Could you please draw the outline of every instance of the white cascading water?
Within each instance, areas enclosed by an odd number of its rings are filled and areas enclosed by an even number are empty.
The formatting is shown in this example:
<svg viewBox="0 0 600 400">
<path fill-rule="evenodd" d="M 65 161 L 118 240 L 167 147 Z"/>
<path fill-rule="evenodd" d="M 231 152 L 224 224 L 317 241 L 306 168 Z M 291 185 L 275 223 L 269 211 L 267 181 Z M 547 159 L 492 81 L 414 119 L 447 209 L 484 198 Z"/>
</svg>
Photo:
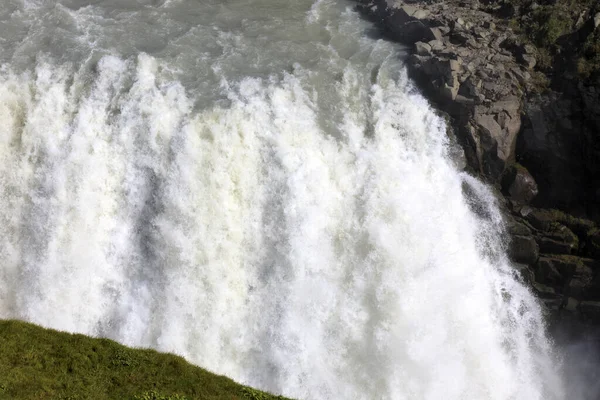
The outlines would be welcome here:
<svg viewBox="0 0 600 400">
<path fill-rule="evenodd" d="M 34 1 L 12 0 L 0 6 L 3 35 L 0 77 L 0 318 L 19 318 L 53 328 L 111 338 L 126 344 L 174 352 L 197 364 L 250 385 L 302 399 L 462 399 L 535 400 L 564 398 L 556 360 L 546 337 L 539 305 L 516 278 L 503 253 L 502 218 L 488 189 L 453 166 L 444 124 L 407 80 L 401 61 L 402 48 L 365 34 L 368 27 L 342 0 L 300 1 L 289 7 L 265 0 L 228 2 L 156 1 Z"/>
</svg>

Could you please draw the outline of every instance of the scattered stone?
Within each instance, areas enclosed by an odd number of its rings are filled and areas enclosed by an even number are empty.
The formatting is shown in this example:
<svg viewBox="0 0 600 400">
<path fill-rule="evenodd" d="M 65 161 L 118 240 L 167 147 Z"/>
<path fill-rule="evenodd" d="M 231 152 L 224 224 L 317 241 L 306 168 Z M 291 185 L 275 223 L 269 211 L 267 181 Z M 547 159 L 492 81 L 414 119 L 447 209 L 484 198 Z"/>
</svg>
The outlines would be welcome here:
<svg viewBox="0 0 600 400">
<path fill-rule="evenodd" d="M 525 54 L 534 55 L 538 52 L 537 51 L 535 47 L 533 45 L 529 44 L 525 44 L 523 47 L 523 51 Z"/>
<path fill-rule="evenodd" d="M 526 71 L 521 71 L 520 69 L 516 68 L 511 68 L 511 73 L 517 78 L 518 82 L 522 85 L 526 85 L 529 81 L 531 77 L 530 73 Z"/>
<path fill-rule="evenodd" d="M 443 35 L 439 28 L 430 28 L 429 31 L 429 35 L 430 39 L 428 40 L 440 40 L 440 42 L 443 38 Z"/>
<path fill-rule="evenodd" d="M 439 40 L 435 39 L 437 40 L 432 40 L 428 42 L 428 44 L 434 52 L 435 51 L 440 51 L 444 49 L 444 44 L 442 40 Z"/>
<path fill-rule="evenodd" d="M 419 19 L 423 19 L 427 18 L 430 14 L 431 13 L 427 10 L 420 9 L 418 10 L 412 14 L 413 17 Z"/>
<path fill-rule="evenodd" d="M 488 21 L 484 21 L 483 23 L 483 27 L 490 30 L 495 30 L 496 26 L 494 22 Z"/>
<path fill-rule="evenodd" d="M 529 69 L 533 69 L 535 66 L 537 62 L 535 57 L 531 55 L 527 54 L 525 54 L 521 56 L 521 60 L 524 65 Z"/>
</svg>

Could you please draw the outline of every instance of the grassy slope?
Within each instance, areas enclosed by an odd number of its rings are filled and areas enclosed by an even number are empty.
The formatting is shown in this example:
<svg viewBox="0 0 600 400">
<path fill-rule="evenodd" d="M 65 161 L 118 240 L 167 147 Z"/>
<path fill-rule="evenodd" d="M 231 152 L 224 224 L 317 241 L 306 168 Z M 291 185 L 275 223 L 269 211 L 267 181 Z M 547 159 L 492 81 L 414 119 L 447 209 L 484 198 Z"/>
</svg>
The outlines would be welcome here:
<svg viewBox="0 0 600 400">
<path fill-rule="evenodd" d="M 42 328 L 31 324 L 13 320 L 0 322 L 0 399 L 95 399 L 167 400 L 198 399 L 244 399 L 265 400 L 284 399 L 240 385 L 225 377 L 216 375 L 190 364 L 180 357 L 151 350 L 128 348 L 110 340 L 92 338 L 82 335 L 75 335 Z"/>
</svg>

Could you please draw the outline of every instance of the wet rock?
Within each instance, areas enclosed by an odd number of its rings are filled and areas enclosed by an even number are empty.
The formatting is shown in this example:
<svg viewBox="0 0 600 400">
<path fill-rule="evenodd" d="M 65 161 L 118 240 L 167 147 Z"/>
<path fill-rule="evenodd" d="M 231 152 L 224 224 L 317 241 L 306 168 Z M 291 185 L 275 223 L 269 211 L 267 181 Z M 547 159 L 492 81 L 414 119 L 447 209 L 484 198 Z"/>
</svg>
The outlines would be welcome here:
<svg viewBox="0 0 600 400">
<path fill-rule="evenodd" d="M 570 244 L 578 248 L 579 240 L 578 236 L 574 233 L 566 226 L 558 222 L 556 222 L 551 224 L 544 234 L 545 236 L 555 240 Z"/>
<path fill-rule="evenodd" d="M 537 295 L 542 299 L 555 299 L 558 297 L 556 293 L 555 289 L 549 286 L 538 283 L 535 283 L 532 285 Z"/>
<path fill-rule="evenodd" d="M 531 264 L 535 263 L 538 257 L 539 253 L 539 248 L 537 243 L 533 237 L 529 236 L 524 236 L 516 235 L 511 237 L 511 240 L 509 248 L 509 257 L 514 261 L 520 263 Z"/>
<path fill-rule="evenodd" d="M 524 223 L 517 221 L 512 217 L 508 217 L 505 222 L 508 233 L 511 235 L 530 236 L 532 232 L 530 228 L 525 225 Z"/>
<path fill-rule="evenodd" d="M 587 232 L 594 227 L 594 223 L 586 219 L 574 217 L 561 211 L 554 209 L 540 209 L 531 207 L 526 210 L 522 209 L 522 214 L 528 222 L 529 222 L 537 229 L 544 231 L 550 230 L 552 225 L 557 222 L 566 226 L 572 231 L 578 234 L 583 232 Z"/>
<path fill-rule="evenodd" d="M 535 280 L 540 283 L 547 284 L 554 286 L 563 286 L 567 278 L 558 269 L 556 264 L 551 260 L 544 258 L 540 258 L 537 264 L 535 272 Z"/>
<path fill-rule="evenodd" d="M 572 73 L 555 75 L 552 89 L 557 90 L 555 83 L 563 84 L 570 95 L 557 95 L 553 90 L 538 96 L 531 91 L 539 84 L 539 71 L 529 73 L 538 68 L 539 54 L 536 48 L 513 33 L 504 21 L 496 25 L 498 15 L 520 17 L 516 3 L 412 2 L 408 4 L 392 0 L 363 0 L 372 13 L 378 13 L 388 35 L 411 46 L 413 52 L 407 63 L 410 73 L 433 103 L 447 113 L 468 164 L 467 168 L 493 184 L 500 183 L 509 209 L 516 218 L 507 218 L 507 229 L 510 236 L 509 255 L 517 264 L 515 274 L 531 285 L 548 307 L 564 313 L 578 313 L 579 302 L 600 300 L 600 268 L 594 260 L 585 257 L 600 257 L 600 235 L 591 219 L 600 219 L 600 197 L 600 92 L 595 85 L 576 85 L 577 79 Z M 589 32 L 600 24 L 600 13 L 592 14 L 588 12 L 580 15 L 581 24 L 578 29 Z M 525 169 L 519 170 L 515 163 L 517 159 Z M 574 216 L 587 214 L 589 219 Z M 494 7 L 495 17 L 488 13 Z M 372 9 L 373 4 L 378 4 L 378 10 Z"/>
<path fill-rule="evenodd" d="M 531 284 L 535 282 L 535 277 L 534 273 L 529 266 L 530 265 L 519 263 L 513 263 L 512 265 L 516 274 L 516 278 L 527 284 Z"/>
</svg>

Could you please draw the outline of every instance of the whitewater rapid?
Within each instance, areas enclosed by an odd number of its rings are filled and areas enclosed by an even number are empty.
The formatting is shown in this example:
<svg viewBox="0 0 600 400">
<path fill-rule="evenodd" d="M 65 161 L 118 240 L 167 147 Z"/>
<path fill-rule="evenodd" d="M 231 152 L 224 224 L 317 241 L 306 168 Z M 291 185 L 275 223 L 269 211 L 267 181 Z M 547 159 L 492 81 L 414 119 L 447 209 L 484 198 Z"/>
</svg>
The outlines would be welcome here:
<svg viewBox="0 0 600 400">
<path fill-rule="evenodd" d="M 519 282 L 504 254 L 502 219 L 491 191 L 454 167 L 444 123 L 409 83 L 401 62 L 403 49 L 375 37 L 352 10 L 352 4 L 334 0 L 300 1 L 288 6 L 265 0 L 216 2 L 168 1 L 9 1 L 0 5 L 0 236 L 0 318 L 20 318 L 57 329 L 111 338 L 126 344 L 174 352 L 199 365 L 250 385 L 302 399 L 461 399 L 564 399 L 556 358 L 545 335 L 541 309 L 532 296 Z"/>
</svg>

